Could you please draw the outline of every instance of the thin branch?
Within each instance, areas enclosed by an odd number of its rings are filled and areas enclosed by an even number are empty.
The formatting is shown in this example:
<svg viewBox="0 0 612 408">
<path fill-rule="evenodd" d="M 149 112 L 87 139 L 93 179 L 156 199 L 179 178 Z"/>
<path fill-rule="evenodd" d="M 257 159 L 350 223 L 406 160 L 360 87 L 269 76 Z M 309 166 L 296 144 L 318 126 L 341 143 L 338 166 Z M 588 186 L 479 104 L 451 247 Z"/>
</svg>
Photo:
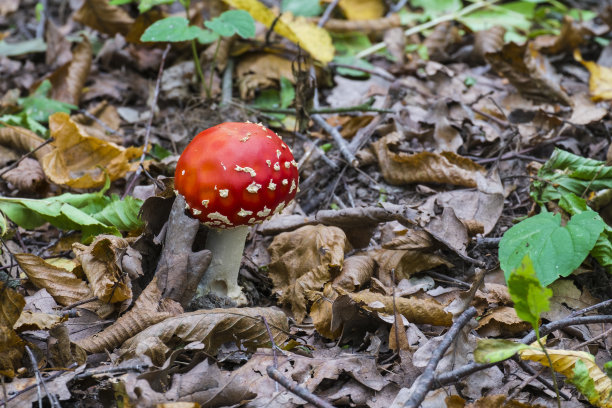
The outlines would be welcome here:
<svg viewBox="0 0 612 408">
<path fill-rule="evenodd" d="M 333 0 L 326 8 L 322 16 L 319 20 L 317 24 L 317 26 L 321 28 L 322 27 L 326 24 L 329 19 L 330 18 L 333 11 L 338 4 L 340 0 Z"/>
<path fill-rule="evenodd" d="M 423 373 L 418 377 L 410 388 L 411 392 L 408 398 L 404 404 L 404 407 L 411 408 L 416 408 L 420 406 L 426 395 L 433 387 L 435 379 L 435 369 L 447 350 L 455 339 L 459 334 L 461 330 L 477 313 L 476 309 L 472 306 L 466 310 L 458 317 L 444 337 L 442 341 L 434 351 Z"/>
<path fill-rule="evenodd" d="M 394 111 L 390 109 L 376 108 L 372 107 L 370 102 L 348 107 L 326 108 L 320 108 L 308 110 L 310 114 L 323 114 L 340 113 L 363 112 L 389 113 L 393 113 Z M 265 112 L 284 114 L 295 114 L 295 109 L 291 108 L 258 107 L 252 105 L 252 108 L 260 111 Z"/>
<path fill-rule="evenodd" d="M 266 370 L 269 377 L 294 394 L 310 403 L 319 408 L 335 408 L 332 404 L 313 394 L 307 389 L 301 386 L 289 379 L 283 376 L 277 369 L 272 366 L 268 366 Z"/>
<path fill-rule="evenodd" d="M 38 368 L 38 363 L 35 357 L 30 348 L 26 344 L 25 349 L 27 352 L 32 365 L 33 370 L 37 381 L 37 387 L 39 407 L 41 408 L 43 407 L 42 403 L 41 384 L 53 408 L 62 408 L 57 398 L 53 393 L 49 393 L 45 382 Z"/>
<path fill-rule="evenodd" d="M 146 128 L 143 150 L 139 162 L 139 166 L 132 176 L 121 199 L 123 199 L 131 193 L 140 174 L 143 168 L 143 163 L 148 149 L 149 141 L 153 119 L 155 115 L 155 110 L 160 91 L 160 88 L 162 76 L 166 58 L 171 48 L 170 43 L 168 43 L 162 55 L 155 88 L 153 100 L 151 102 L 151 114 L 148 120 Z"/>
<path fill-rule="evenodd" d="M 36 387 L 37 387 L 37 384 L 32 384 L 28 386 L 12 395 L 8 398 L 0 402 L 0 404 L 6 404 L 14 399 Z M 47 377 L 47 381 L 51 381 L 63 374 L 70 371 L 78 365 L 77 363 L 73 363 L 65 369 L 60 370 L 52 374 Z"/>
</svg>

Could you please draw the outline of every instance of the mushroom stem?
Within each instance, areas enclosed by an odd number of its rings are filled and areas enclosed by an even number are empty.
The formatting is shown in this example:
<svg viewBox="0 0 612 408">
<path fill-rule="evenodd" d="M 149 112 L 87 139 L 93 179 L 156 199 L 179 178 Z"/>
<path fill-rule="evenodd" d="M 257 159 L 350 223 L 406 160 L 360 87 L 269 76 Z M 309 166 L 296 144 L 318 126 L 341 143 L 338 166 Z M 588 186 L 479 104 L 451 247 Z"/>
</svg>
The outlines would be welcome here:
<svg viewBox="0 0 612 408">
<path fill-rule="evenodd" d="M 246 298 L 237 282 L 240 266 L 245 244 L 246 237 L 248 233 L 248 226 L 239 226 L 228 229 L 209 229 L 205 248 L 212 252 L 212 260 L 203 278 L 198 285 L 198 294 L 202 295 L 210 293 L 231 298 L 239 305 L 243 305 L 247 303 Z"/>
</svg>

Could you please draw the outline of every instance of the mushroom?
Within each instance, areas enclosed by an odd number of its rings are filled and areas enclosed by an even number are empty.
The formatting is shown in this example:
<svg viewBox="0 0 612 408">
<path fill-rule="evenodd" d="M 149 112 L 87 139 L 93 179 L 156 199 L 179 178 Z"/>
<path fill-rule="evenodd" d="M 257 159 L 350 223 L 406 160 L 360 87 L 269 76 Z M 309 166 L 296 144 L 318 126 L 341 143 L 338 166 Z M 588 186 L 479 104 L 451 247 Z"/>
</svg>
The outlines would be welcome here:
<svg viewBox="0 0 612 408">
<path fill-rule="evenodd" d="M 175 175 L 175 192 L 184 196 L 188 212 L 210 228 L 205 247 L 212 252 L 212 262 L 198 286 L 198 294 L 202 295 L 210 292 L 231 298 L 238 304 L 246 304 L 246 298 L 237 282 L 241 260 L 249 225 L 260 223 L 283 210 L 295 197 L 298 187 L 298 169 L 291 150 L 278 135 L 261 124 L 229 122 L 220 124 L 199 133 L 187 146 L 178 160 Z"/>
</svg>

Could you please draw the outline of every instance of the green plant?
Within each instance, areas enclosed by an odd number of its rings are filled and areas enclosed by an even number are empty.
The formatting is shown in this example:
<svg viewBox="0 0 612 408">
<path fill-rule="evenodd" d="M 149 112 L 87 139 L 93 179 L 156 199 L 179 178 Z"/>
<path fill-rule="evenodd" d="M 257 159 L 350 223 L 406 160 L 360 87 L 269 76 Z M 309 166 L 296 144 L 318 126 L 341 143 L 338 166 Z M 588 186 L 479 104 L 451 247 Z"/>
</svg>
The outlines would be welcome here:
<svg viewBox="0 0 612 408">
<path fill-rule="evenodd" d="M 222 36 L 227 37 L 237 34 L 243 38 L 252 38 L 255 34 L 255 22 L 248 12 L 241 10 L 229 10 L 217 17 L 204 23 L 207 29 L 189 24 L 188 18 L 172 16 L 157 21 L 147 28 L 140 38 L 142 42 L 175 42 L 190 41 L 196 71 L 202 85 L 208 97 L 211 97 L 212 75 Z M 196 41 L 203 45 L 217 42 L 210 74 L 210 82 L 207 86 L 201 67 L 198 54 Z M 161 0 L 141 1 L 139 8 L 141 12 L 146 11 L 155 5 L 169 3 L 173 1 Z M 189 12 L 190 0 L 180 0 L 187 13 Z"/>
</svg>

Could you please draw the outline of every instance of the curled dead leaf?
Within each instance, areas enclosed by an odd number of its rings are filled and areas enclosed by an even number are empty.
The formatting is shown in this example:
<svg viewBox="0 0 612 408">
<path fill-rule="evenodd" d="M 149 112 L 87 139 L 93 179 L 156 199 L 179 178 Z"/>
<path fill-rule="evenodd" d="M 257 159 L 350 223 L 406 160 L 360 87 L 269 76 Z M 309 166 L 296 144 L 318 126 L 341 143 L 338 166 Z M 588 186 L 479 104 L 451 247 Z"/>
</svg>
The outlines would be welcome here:
<svg viewBox="0 0 612 408">
<path fill-rule="evenodd" d="M 103 186 L 106 173 L 112 181 L 122 177 L 134 167 L 129 161 L 141 155 L 142 148 L 133 147 L 125 148 L 83 134 L 66 113 L 55 113 L 49 119 L 49 124 L 51 135 L 55 140 L 53 144 L 55 148 L 43 158 L 42 163 L 43 169 L 50 180 L 57 184 L 67 185 L 74 188 L 93 188 Z"/>
<path fill-rule="evenodd" d="M 0 296 L 0 326 L 12 327 L 18 320 L 26 303 L 23 295 L 11 288 L 7 287 L 3 281 L 0 281 L 0 292 L 3 296 Z"/>
<path fill-rule="evenodd" d="M 73 15 L 73 19 L 100 32 L 113 36 L 118 33 L 124 36 L 128 33 L 134 21 L 125 10 L 119 7 L 112 5 L 106 0 L 84 0 L 80 9 Z"/>
<path fill-rule="evenodd" d="M 94 295 L 100 300 L 107 303 L 118 303 L 132 298 L 131 283 L 127 273 L 123 273 L 121 262 L 123 256 L 127 250 L 129 244 L 125 239 L 111 235 L 100 235 L 88 246 L 78 243 L 73 243 L 73 251 L 76 255 L 76 259 L 80 262 Z"/>
<path fill-rule="evenodd" d="M 92 61 L 93 51 L 91 44 L 86 36 L 82 36 L 81 41 L 72 52 L 72 59 L 52 73 L 49 78 L 52 85 L 52 89 L 50 94 L 50 98 L 78 106 L 84 86 L 90 71 Z"/>
<path fill-rule="evenodd" d="M 13 326 L 16 331 L 19 332 L 30 330 L 49 330 L 59 325 L 68 319 L 67 315 L 61 315 L 44 313 L 40 313 L 28 311 L 23 311 L 20 316 L 18 321 Z"/>
<path fill-rule="evenodd" d="M 157 345 L 173 346 L 178 342 L 185 344 L 196 341 L 204 343 L 204 352 L 215 355 L 222 344 L 233 341 L 253 351 L 257 348 L 270 346 L 270 338 L 261 317 L 264 316 L 270 328 L 275 345 L 282 345 L 287 338 L 288 322 L 286 315 L 278 309 L 253 307 L 255 308 L 236 308 L 201 310 L 172 317 L 150 327 L 123 343 L 120 357 L 125 360 L 141 353 L 152 358 L 158 356 L 153 362 L 161 366 L 165 360 L 165 355 L 159 357 L 154 348 L 146 347 L 139 347 L 146 339 L 157 338 L 162 342 Z"/>
<path fill-rule="evenodd" d="M 340 273 L 343 264 L 344 254 L 349 246 L 347 239 L 343 231 L 338 227 L 315 226 L 305 226 L 291 232 L 282 233 L 276 236 L 268 249 L 270 255 L 269 274 L 274 286 L 274 291 L 279 297 L 279 302 L 283 304 L 290 304 L 297 321 L 301 322 L 305 317 L 307 308 L 306 295 L 307 291 L 320 291 L 326 283 L 331 280 Z"/>
<path fill-rule="evenodd" d="M 404 250 L 379 249 L 370 252 L 372 257 L 379 266 L 377 274 L 377 278 L 386 286 L 391 287 L 396 284 L 392 280 L 390 271 L 394 270 L 395 282 L 399 282 L 402 279 L 408 279 L 413 275 L 424 270 L 431 269 L 441 265 L 452 267 L 452 264 L 440 256 L 432 253 L 412 249 Z"/>
<path fill-rule="evenodd" d="M 375 268 L 375 263 L 373 258 L 366 254 L 361 255 L 356 255 L 349 257 L 344 260 L 342 271 L 333 282 L 334 286 L 338 286 L 345 290 L 352 292 L 359 288 L 364 286 L 369 283 L 370 279 L 374 274 Z"/>
<path fill-rule="evenodd" d="M 16 126 L 0 127 L 0 145 L 12 148 L 21 152 L 29 152 L 35 149 L 44 143 L 44 139 L 40 137 L 35 133 L 28 129 Z M 40 161 L 45 155 L 52 151 L 52 146 L 46 145 L 41 147 L 35 152 L 33 154 L 36 159 Z"/>
<path fill-rule="evenodd" d="M 76 123 L 82 133 L 99 139 L 119 144 L 123 142 L 121 135 L 117 133 L 120 123 L 120 117 L 115 107 L 111 105 L 106 101 L 102 101 L 88 110 L 88 115 L 82 113 L 71 116 L 72 120 Z"/>
<path fill-rule="evenodd" d="M 2 175 L 2 178 L 13 185 L 17 190 L 24 191 L 35 191 L 39 186 L 45 182 L 45 176 L 41 166 L 37 160 L 29 158 L 25 158 L 18 164 L 16 168 L 10 170 Z"/>
<path fill-rule="evenodd" d="M 9 378 L 13 378 L 17 369 L 22 366 L 21 361 L 24 351 L 25 342 L 18 336 L 12 328 L 6 326 L 0 325 L 0 374 Z"/>
</svg>

